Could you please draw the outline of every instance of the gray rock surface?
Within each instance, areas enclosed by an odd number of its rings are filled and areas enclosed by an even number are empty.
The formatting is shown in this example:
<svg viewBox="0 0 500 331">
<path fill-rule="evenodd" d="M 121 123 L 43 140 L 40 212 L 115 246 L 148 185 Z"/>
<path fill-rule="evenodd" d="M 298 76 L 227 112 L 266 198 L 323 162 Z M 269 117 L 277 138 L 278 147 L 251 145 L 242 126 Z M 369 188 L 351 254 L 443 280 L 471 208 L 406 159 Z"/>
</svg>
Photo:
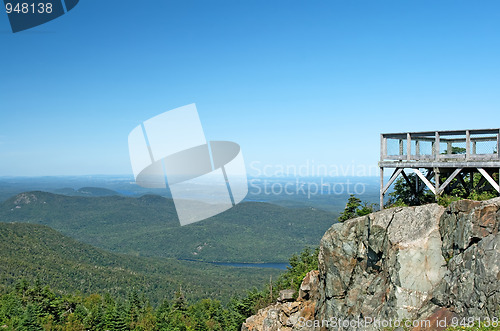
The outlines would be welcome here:
<svg viewBox="0 0 500 331">
<path fill-rule="evenodd" d="M 299 296 L 302 300 L 313 303 L 315 308 L 314 314 L 304 314 L 295 316 L 307 316 L 321 326 L 316 328 L 311 322 L 300 330 L 375 330 L 384 329 L 382 325 L 366 321 L 429 321 L 430 325 L 415 327 L 414 330 L 438 330 L 437 323 L 445 319 L 449 323 L 452 318 L 497 318 L 500 310 L 500 197 L 488 201 L 480 202 L 464 200 L 453 203 L 447 209 L 435 204 L 416 207 L 394 208 L 335 224 L 326 232 L 321 241 L 319 260 L 319 273 L 302 284 Z M 299 330 L 288 318 L 286 323 L 273 323 L 279 319 L 268 317 L 273 314 L 269 309 L 266 313 L 267 320 L 264 324 L 254 323 L 253 328 L 243 330 Z M 317 290 L 306 294 L 307 287 L 314 283 Z M 278 311 L 276 316 L 282 316 L 285 307 L 272 307 Z"/>
<path fill-rule="evenodd" d="M 319 283 L 318 275 L 318 271 L 314 270 L 307 274 L 301 284 L 299 294 L 297 300 L 290 302 L 279 302 L 275 304 L 259 310 L 257 314 L 250 317 L 246 320 L 242 327 L 241 331 L 304 331 L 317 330 L 308 326 L 309 322 L 314 320 L 315 308 L 316 302 L 319 297 L 318 287 Z"/>
<path fill-rule="evenodd" d="M 437 288 L 433 297 L 429 304 L 440 307 L 447 307 L 460 317 L 470 317 L 481 318 L 498 316 L 500 309 L 500 236 L 499 232 L 500 220 L 500 198 L 479 203 L 477 202 L 463 201 L 450 206 L 446 211 L 446 215 L 441 218 L 440 231 L 443 238 L 443 256 L 449 261 L 447 265 L 447 272 Z"/>
<path fill-rule="evenodd" d="M 333 318 L 348 320 L 356 320 L 368 317 L 384 319 L 412 319 L 431 295 L 432 291 L 442 279 L 446 271 L 445 260 L 441 253 L 441 239 L 439 231 L 439 220 L 445 209 L 435 204 L 417 207 L 389 209 L 334 225 L 325 234 L 321 241 L 320 256 L 320 292 L 322 296 L 319 301 L 317 314 L 318 320 L 327 320 Z"/>
</svg>

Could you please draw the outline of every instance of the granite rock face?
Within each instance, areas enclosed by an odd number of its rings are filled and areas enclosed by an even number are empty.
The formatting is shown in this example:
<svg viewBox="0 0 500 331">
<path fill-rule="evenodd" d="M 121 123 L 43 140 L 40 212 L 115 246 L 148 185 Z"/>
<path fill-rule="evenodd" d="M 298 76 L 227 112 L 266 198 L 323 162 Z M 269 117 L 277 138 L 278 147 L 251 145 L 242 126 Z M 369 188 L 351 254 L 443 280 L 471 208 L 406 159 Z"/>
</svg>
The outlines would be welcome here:
<svg viewBox="0 0 500 331">
<path fill-rule="evenodd" d="M 418 207 L 389 209 L 336 224 L 330 228 L 322 238 L 320 252 L 320 291 L 322 295 L 319 301 L 317 316 L 320 320 L 335 318 L 346 320 L 358 320 L 367 317 L 383 319 L 413 319 L 446 273 L 446 262 L 441 253 L 441 239 L 439 229 L 439 221 L 445 209 L 435 204 Z"/>
<path fill-rule="evenodd" d="M 499 232 L 500 222 L 500 197 L 484 202 L 461 201 L 449 207 L 441 219 L 440 230 L 443 241 L 442 249 L 443 255 L 448 262 L 447 267 L 447 272 L 437 288 L 433 297 L 424 309 L 429 310 L 432 306 L 434 311 L 442 307 L 446 307 L 459 317 L 472 317 L 481 318 L 498 316 L 500 309 L 500 236 Z"/>
<path fill-rule="evenodd" d="M 334 225 L 326 232 L 321 242 L 320 255 L 320 292 L 315 319 L 322 321 L 334 318 L 345 320 L 362 320 L 366 323 L 347 327 L 330 325 L 321 329 L 381 329 L 365 321 L 380 320 L 384 321 L 427 320 L 438 322 L 446 317 L 448 322 L 454 317 L 494 318 L 498 316 L 500 305 L 500 237 L 498 233 L 500 222 L 500 197 L 484 202 L 465 200 L 454 203 L 445 209 L 436 204 L 414 207 L 389 209 Z M 440 329 L 432 323 L 429 329 Z"/>
<path fill-rule="evenodd" d="M 416 207 L 396 208 L 389 209 L 335 224 L 326 232 L 321 241 L 319 260 L 319 270 L 308 274 L 301 285 L 298 301 L 274 305 L 249 318 L 243 326 L 242 330 L 378 330 L 383 328 L 377 321 L 429 321 L 428 324 L 416 326 L 413 330 L 444 330 L 443 319 L 449 323 L 453 318 L 498 318 L 500 306 L 500 198 L 481 202 L 466 200 L 458 201 L 445 208 L 435 204 Z"/>
<path fill-rule="evenodd" d="M 432 204 L 416 207 L 394 208 L 335 224 L 326 232 L 321 241 L 319 261 L 319 273 L 302 284 L 300 297 L 303 302 L 308 302 L 308 314 L 288 315 L 305 317 L 317 323 L 301 323 L 300 329 L 295 319 L 278 318 L 289 308 L 272 306 L 252 317 L 256 322 L 257 316 L 267 314 L 260 324 L 255 322 L 249 330 L 376 330 L 384 328 L 373 321 L 430 321 L 431 325 L 417 326 L 414 330 L 433 330 L 444 329 L 436 324 L 445 319 L 449 323 L 452 318 L 497 318 L 500 310 L 500 197 L 488 201 L 480 202 L 464 200 L 453 203 L 447 208 Z M 317 290 L 306 292 L 312 283 Z M 276 309 L 276 318 L 271 317 L 271 309 Z M 314 305 L 314 315 L 309 311 Z"/>
</svg>

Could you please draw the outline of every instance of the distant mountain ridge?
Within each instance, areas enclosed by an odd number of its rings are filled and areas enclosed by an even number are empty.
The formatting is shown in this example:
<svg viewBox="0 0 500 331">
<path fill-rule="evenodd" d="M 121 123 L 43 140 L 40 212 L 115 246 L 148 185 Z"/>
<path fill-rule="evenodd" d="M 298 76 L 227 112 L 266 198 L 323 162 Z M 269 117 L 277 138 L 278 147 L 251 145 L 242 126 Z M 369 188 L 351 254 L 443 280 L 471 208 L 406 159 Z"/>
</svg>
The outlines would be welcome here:
<svg viewBox="0 0 500 331">
<path fill-rule="evenodd" d="M 4 222 L 20 222 L 41 224 L 46 225 L 80 241 L 111 251 L 135 255 L 169 257 L 207 261 L 232 262 L 284 262 L 294 253 L 298 253 L 306 246 L 317 246 L 322 235 L 335 221 L 335 214 L 312 208 L 287 208 L 261 202 L 244 202 L 225 212 L 206 220 L 182 227 L 179 225 L 173 201 L 159 196 L 147 195 L 137 198 L 112 195 L 96 197 L 67 196 L 38 191 L 19 194 L 0 204 L 0 220 Z"/>
<path fill-rule="evenodd" d="M 91 196 L 95 197 L 110 196 L 121 195 L 119 192 L 112 190 L 104 188 L 96 187 L 83 187 L 76 190 L 71 188 L 67 188 L 59 189 L 54 190 L 54 193 L 59 194 L 70 196 Z"/>
</svg>

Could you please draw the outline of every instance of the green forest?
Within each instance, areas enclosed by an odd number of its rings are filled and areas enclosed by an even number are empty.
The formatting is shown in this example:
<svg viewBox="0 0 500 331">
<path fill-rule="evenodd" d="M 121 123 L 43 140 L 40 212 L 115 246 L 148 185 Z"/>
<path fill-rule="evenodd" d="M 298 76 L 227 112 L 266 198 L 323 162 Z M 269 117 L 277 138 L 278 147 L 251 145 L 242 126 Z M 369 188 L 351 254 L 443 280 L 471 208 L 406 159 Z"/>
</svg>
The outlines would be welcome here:
<svg viewBox="0 0 500 331">
<path fill-rule="evenodd" d="M 275 278 L 280 274 L 280 270 L 268 268 L 237 268 L 225 266 L 218 266 L 207 263 L 161 258 L 131 256 L 107 252 L 64 236 L 47 226 L 19 223 L 0 223 L 0 289 L 13 286 L 19 279 L 24 278 L 32 283 L 36 281 L 64 293 L 79 292 L 85 294 L 105 292 L 113 296 L 124 297 L 131 290 L 141 291 L 153 305 L 161 303 L 164 297 L 183 287 L 186 299 L 193 300 L 209 297 L 226 302 L 232 295 L 245 293 L 245 290 L 261 284 L 268 280 L 271 276 Z"/>
<path fill-rule="evenodd" d="M 181 285 L 173 296 L 166 296 L 160 303 L 152 304 L 145 294 L 130 288 L 125 295 L 98 292 L 84 295 L 77 292 L 55 291 L 38 280 L 30 283 L 23 278 L 10 287 L 4 287 L 0 293 L 0 327 L 6 330 L 121 330 L 170 330 L 174 331 L 189 330 L 239 330 L 245 319 L 276 300 L 279 290 L 292 287 L 297 290 L 304 275 L 318 266 L 318 249 L 314 250 L 307 248 L 301 253 L 290 258 L 290 267 L 273 282 L 255 287 L 240 295 L 235 294 L 228 296 L 229 300 L 225 303 L 211 297 L 195 300 L 188 300 L 184 294 L 190 289 Z"/>
<path fill-rule="evenodd" d="M 184 226 L 180 226 L 172 200 L 158 196 L 146 195 L 138 198 L 118 196 L 84 197 L 78 196 L 67 196 L 37 191 L 18 194 L 0 204 L 0 221 L 4 222 L 29 223 L 46 225 L 74 239 L 111 252 L 139 256 L 162 257 L 212 262 L 286 262 L 291 255 L 300 251 L 306 246 L 316 246 L 324 233 L 336 220 L 336 214 L 312 208 L 288 208 L 261 202 L 243 202 L 223 213 L 200 222 Z"/>
<path fill-rule="evenodd" d="M 281 289 L 298 288 L 308 270 L 317 269 L 318 250 L 304 247 L 316 246 L 324 230 L 314 230 L 313 225 L 327 227 L 334 223 L 330 213 L 309 209 L 293 210 L 263 203 L 244 203 L 234 212 L 190 228 L 178 226 L 171 200 L 155 196 L 124 198 L 118 196 L 80 197 L 37 192 L 23 193 L 9 199 L 0 206 L 0 328 L 7 330 L 239 330 L 245 319 L 276 300 Z M 216 246 L 212 254 L 259 261 L 259 250 L 266 251 L 263 260 L 290 261 L 287 271 L 272 268 L 237 268 L 175 258 L 175 251 L 182 242 L 192 240 L 184 245 L 199 245 L 205 242 L 216 244 L 243 230 L 243 236 L 234 236 L 240 241 L 232 252 L 223 244 Z M 136 252 L 135 238 L 142 238 L 142 244 L 156 241 L 155 231 L 165 234 L 171 231 L 177 236 L 176 244 L 165 245 L 166 236 L 155 248 L 146 246 Z M 99 248 L 74 238 L 79 236 L 91 241 L 94 240 L 106 248 Z M 309 218 L 319 223 L 300 224 L 299 220 Z M 272 243 L 270 246 L 261 247 L 269 239 Z M 216 235 L 217 225 L 223 229 Z M 64 232 L 75 234 L 70 238 Z M 141 254 L 151 248 L 150 254 Z M 303 230 L 307 234 L 299 239 Z"/>
</svg>

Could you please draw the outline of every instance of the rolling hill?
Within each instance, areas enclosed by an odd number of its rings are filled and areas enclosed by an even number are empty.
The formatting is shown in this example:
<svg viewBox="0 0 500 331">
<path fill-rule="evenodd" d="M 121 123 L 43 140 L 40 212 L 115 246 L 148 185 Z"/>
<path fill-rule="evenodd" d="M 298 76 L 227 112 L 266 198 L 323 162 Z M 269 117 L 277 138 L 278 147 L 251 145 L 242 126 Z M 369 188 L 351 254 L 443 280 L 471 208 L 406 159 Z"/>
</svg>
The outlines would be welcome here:
<svg viewBox="0 0 500 331">
<path fill-rule="evenodd" d="M 316 246 L 324 232 L 335 222 L 334 214 L 309 207 L 305 208 L 288 208 L 261 202 L 244 202 L 225 212 L 203 221 L 180 227 L 172 200 L 158 196 L 146 195 L 138 198 L 119 196 L 85 197 L 60 195 L 37 191 L 18 194 L 0 204 L 0 220 L 4 222 L 20 222 L 46 225 L 66 235 L 78 240 L 109 251 L 141 256 L 152 256 L 205 261 L 234 262 L 284 262 L 294 253 L 298 253 L 306 246 Z"/>
<path fill-rule="evenodd" d="M 203 298 L 214 298 L 225 302 L 234 294 L 243 293 L 254 286 L 260 287 L 271 275 L 276 276 L 280 273 L 275 269 L 222 267 L 200 262 L 179 261 L 174 259 L 137 257 L 107 252 L 69 238 L 46 226 L 41 225 L 17 223 L 0 223 L 0 284 L 0 288 L 8 289 L 23 277 L 32 282 L 37 280 L 43 285 L 48 285 L 62 292 L 73 293 L 77 291 L 85 294 L 96 293 L 108 293 L 117 297 L 125 297 L 133 290 L 144 295 L 154 304 L 161 303 L 164 298 L 172 298 L 175 291 L 182 287 L 185 297 L 194 301 Z"/>
</svg>

